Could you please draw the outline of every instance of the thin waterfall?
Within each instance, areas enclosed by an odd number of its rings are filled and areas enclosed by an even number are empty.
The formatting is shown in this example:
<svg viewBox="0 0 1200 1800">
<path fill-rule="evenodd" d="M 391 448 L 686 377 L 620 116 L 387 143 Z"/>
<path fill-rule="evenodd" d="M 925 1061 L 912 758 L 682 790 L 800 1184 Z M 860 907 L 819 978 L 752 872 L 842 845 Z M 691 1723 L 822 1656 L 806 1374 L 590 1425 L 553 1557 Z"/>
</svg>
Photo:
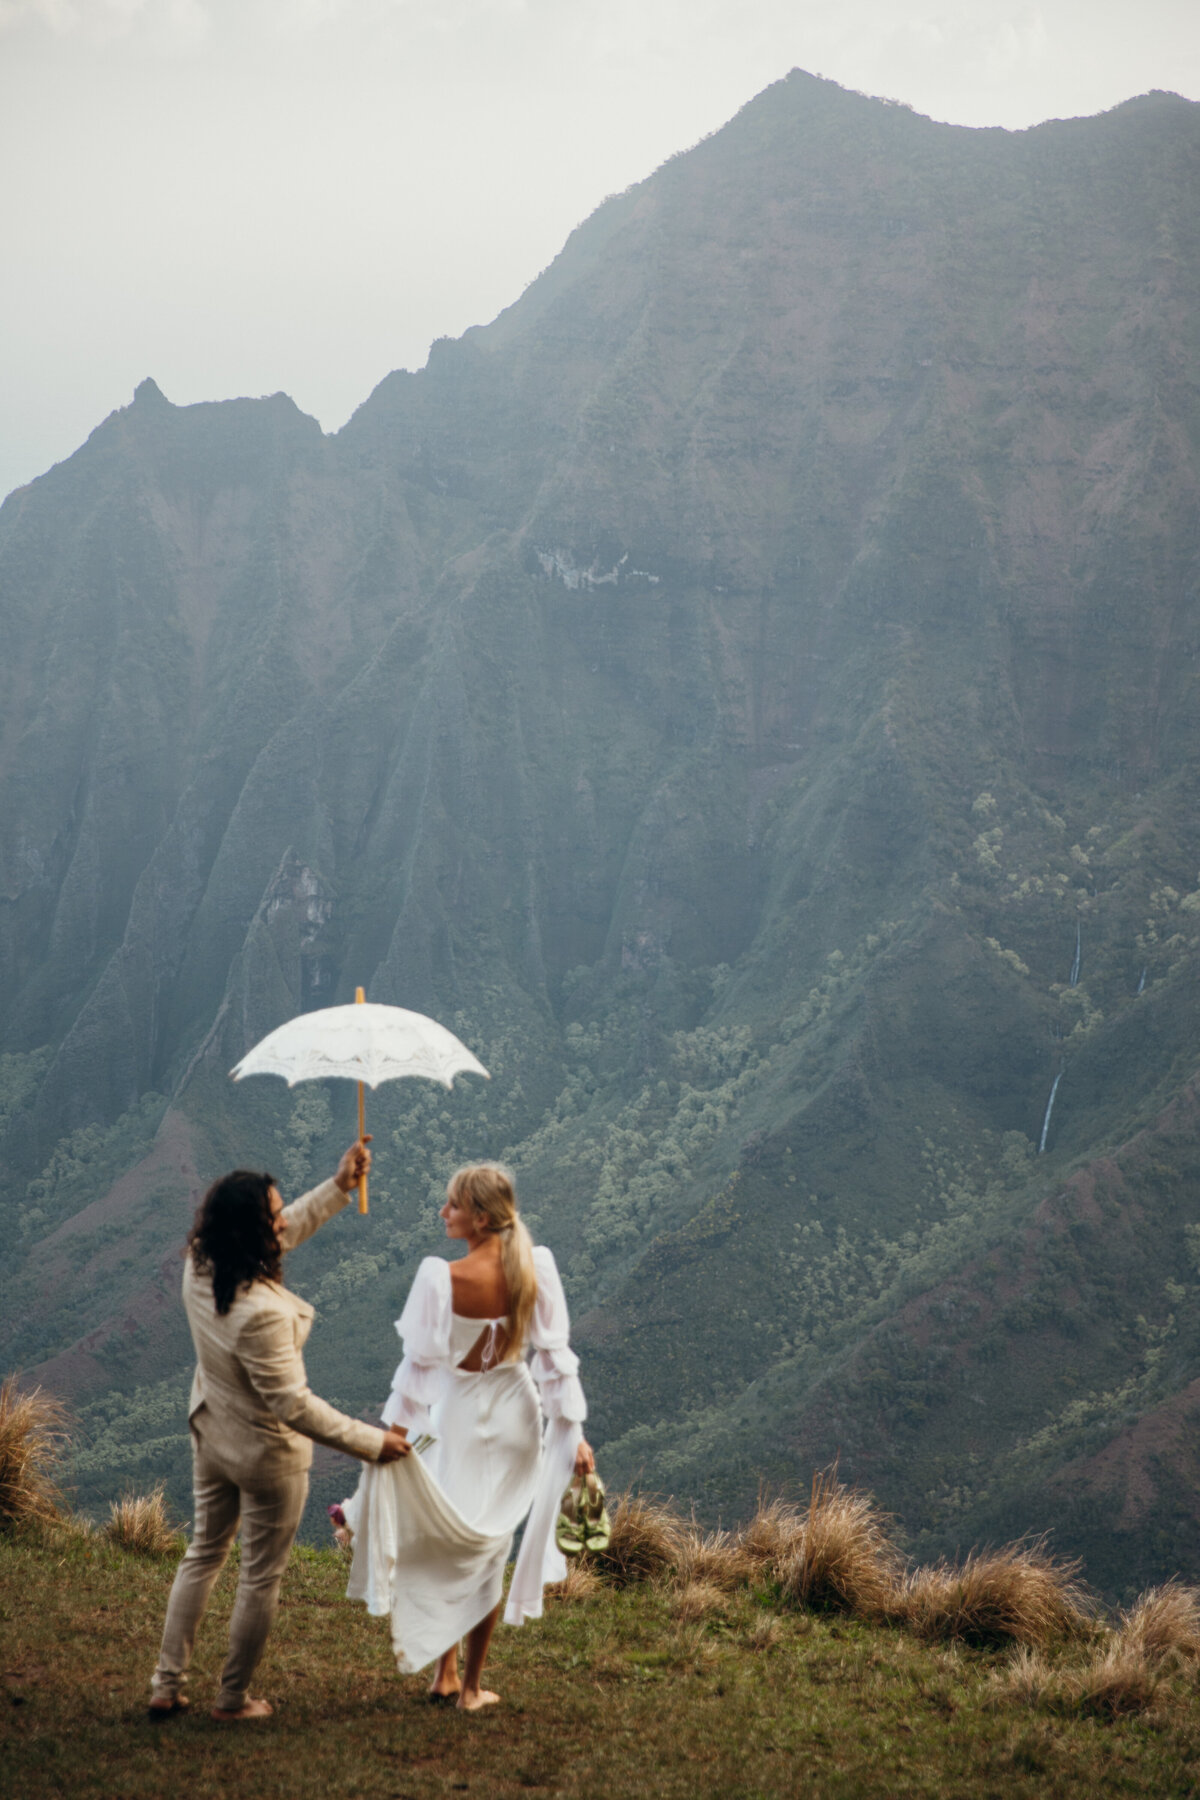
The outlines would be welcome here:
<svg viewBox="0 0 1200 1800">
<path fill-rule="evenodd" d="M 1071 971 L 1069 984 L 1071 988 L 1075 988 L 1079 980 L 1081 968 L 1081 921 L 1077 918 L 1077 939 L 1074 959 Z"/>
<path fill-rule="evenodd" d="M 1136 995 L 1141 995 L 1144 990 L 1146 981 L 1147 967 L 1143 966 L 1136 991 Z"/>
<path fill-rule="evenodd" d="M 1054 1080 L 1047 1103 L 1038 1150 L 1039 1155 L 1045 1152 L 1048 1131 L 1053 1107 L 1056 1095 L 1064 1071 L 1061 1067 Z"/>
</svg>

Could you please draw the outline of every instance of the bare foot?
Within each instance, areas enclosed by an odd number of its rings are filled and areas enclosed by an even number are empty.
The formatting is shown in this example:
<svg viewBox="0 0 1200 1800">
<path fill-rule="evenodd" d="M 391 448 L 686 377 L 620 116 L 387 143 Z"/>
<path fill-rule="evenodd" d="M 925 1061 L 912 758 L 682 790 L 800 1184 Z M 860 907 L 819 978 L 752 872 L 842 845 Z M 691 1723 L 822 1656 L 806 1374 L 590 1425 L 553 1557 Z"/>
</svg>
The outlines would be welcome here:
<svg viewBox="0 0 1200 1800">
<path fill-rule="evenodd" d="M 474 1711 L 499 1702 L 500 1696 L 493 1691 L 477 1689 L 472 1692 L 464 1688 L 459 1694 L 457 1704 L 460 1710 Z"/>
<path fill-rule="evenodd" d="M 263 1699 L 249 1698 L 239 1710 L 227 1710 L 216 1708 L 212 1710 L 211 1717 L 218 1722 L 237 1722 L 268 1717 L 273 1714 L 273 1708 L 269 1702 Z"/>
<path fill-rule="evenodd" d="M 457 1703 L 461 1690 L 461 1682 L 458 1665 L 458 1645 L 450 1647 L 440 1658 L 426 1696 L 428 1703 L 435 1706 L 452 1706 Z"/>
<path fill-rule="evenodd" d="M 458 1701 L 462 1688 L 456 1678 L 452 1685 L 443 1681 L 439 1674 L 426 1692 L 426 1700 L 430 1705 L 449 1706 L 453 1705 Z"/>
</svg>

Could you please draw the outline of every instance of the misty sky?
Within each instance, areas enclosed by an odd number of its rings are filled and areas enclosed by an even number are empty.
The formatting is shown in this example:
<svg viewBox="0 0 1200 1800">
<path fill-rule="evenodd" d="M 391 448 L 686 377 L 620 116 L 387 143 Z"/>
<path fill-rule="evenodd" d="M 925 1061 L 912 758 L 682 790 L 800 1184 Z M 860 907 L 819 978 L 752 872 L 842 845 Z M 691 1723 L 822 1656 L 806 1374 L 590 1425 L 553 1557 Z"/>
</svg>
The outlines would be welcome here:
<svg viewBox="0 0 1200 1800">
<path fill-rule="evenodd" d="M 722 123 L 753 95 L 795 65 L 954 123 L 1021 128 L 1049 117 L 1094 113 L 1154 87 L 1200 98 L 1200 0 L 628 0 L 0 0 L 0 244 L 0 496 L 68 454 L 149 373 L 175 403 L 283 390 L 334 430 L 392 367 L 421 367 L 432 339 L 493 318 L 554 257 L 570 230 L 598 204 Z"/>
</svg>

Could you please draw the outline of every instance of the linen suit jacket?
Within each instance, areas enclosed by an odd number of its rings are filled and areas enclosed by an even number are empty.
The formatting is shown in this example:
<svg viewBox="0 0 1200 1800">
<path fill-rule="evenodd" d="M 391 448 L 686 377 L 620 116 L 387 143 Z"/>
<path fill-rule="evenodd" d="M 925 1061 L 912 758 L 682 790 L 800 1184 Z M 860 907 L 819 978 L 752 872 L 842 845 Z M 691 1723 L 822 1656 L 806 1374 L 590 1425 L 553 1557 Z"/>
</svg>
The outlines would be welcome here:
<svg viewBox="0 0 1200 1800">
<path fill-rule="evenodd" d="M 302 1354 L 315 1315 L 312 1306 L 274 1281 L 257 1280 L 238 1292 L 226 1316 L 217 1313 L 210 1276 L 197 1270 L 189 1253 L 185 1261 L 182 1292 L 197 1359 L 189 1406 L 189 1423 L 238 1484 L 250 1488 L 308 1470 L 314 1440 L 369 1461 L 377 1461 L 385 1442 L 382 1430 L 346 1416 L 310 1391 Z M 284 1209 L 283 1251 L 294 1249 L 347 1204 L 347 1197 L 331 1179 Z"/>
</svg>

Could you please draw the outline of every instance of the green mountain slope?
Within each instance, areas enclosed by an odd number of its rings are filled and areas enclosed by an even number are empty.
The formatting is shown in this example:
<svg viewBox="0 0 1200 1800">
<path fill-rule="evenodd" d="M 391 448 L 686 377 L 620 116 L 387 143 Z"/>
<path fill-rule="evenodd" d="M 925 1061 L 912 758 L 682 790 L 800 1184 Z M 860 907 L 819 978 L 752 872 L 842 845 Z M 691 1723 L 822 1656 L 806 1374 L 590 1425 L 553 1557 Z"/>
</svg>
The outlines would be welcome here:
<svg viewBox="0 0 1200 1800">
<path fill-rule="evenodd" d="M 76 454 L 0 509 L 0 759 L 5 1278 L 0 1355 L 74 1394 L 91 1441 L 78 1470 L 84 1495 L 186 1460 L 176 1256 L 198 1189 L 232 1160 L 267 1161 L 290 1189 L 323 1173 L 350 1126 L 349 1093 L 226 1082 L 245 1046 L 290 1013 L 354 993 L 437 1012 L 492 1069 L 490 1086 L 383 1090 L 372 1106 L 379 1175 L 371 1218 L 344 1218 L 295 1258 L 291 1278 L 319 1301 L 313 1380 L 354 1409 L 379 1403 L 396 1353 L 391 1326 L 416 1259 L 439 1241 L 431 1204 L 449 1168 L 475 1154 L 506 1154 L 568 1277 L 605 1464 L 730 1511 L 837 1452 L 929 1549 L 1045 1521 L 1113 1588 L 1198 1561 L 1178 1498 L 1195 1479 L 1195 1178 L 1190 1148 L 1200 871 L 1192 776 L 1198 754 L 1200 110 L 1168 94 L 1020 134 L 948 127 L 793 73 L 719 132 L 596 212 L 513 308 L 384 383 L 332 440 L 283 398 L 175 409 L 150 382 Z"/>
</svg>

